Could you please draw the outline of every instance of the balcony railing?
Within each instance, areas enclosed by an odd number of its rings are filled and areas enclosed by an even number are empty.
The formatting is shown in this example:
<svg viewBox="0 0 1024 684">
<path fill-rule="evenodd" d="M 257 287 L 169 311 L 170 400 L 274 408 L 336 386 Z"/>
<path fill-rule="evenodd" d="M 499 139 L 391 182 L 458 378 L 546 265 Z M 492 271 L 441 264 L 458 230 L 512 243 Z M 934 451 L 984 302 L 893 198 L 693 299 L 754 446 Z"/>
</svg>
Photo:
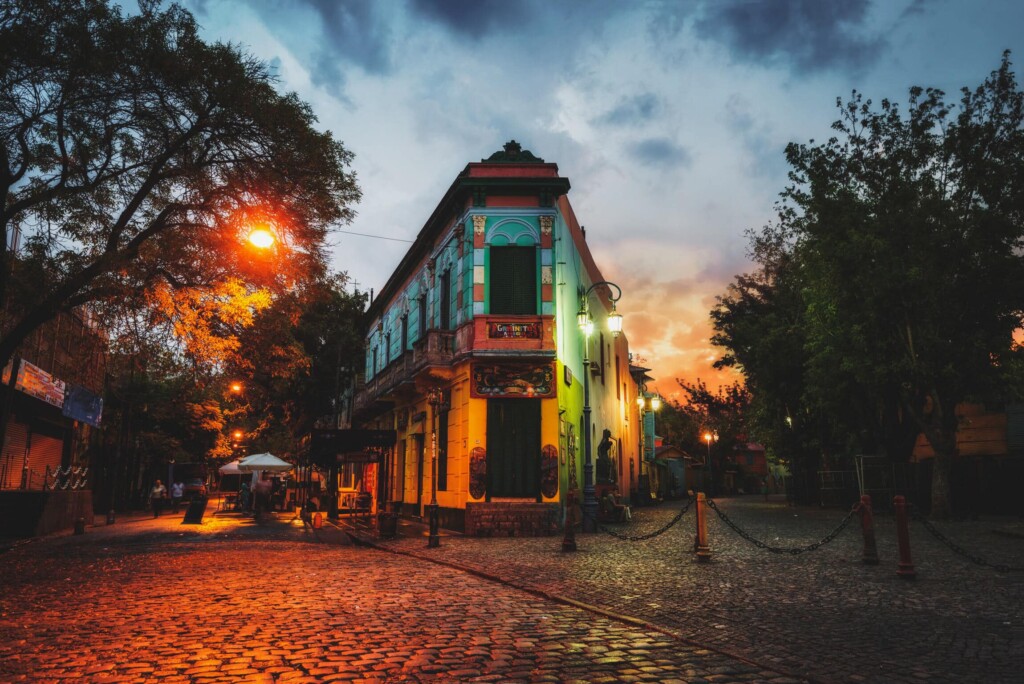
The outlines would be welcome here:
<svg viewBox="0 0 1024 684">
<path fill-rule="evenodd" d="M 393 360 L 370 380 L 366 380 L 361 386 L 357 385 L 353 406 L 356 411 L 365 410 L 377 402 L 393 400 L 397 391 L 404 385 L 412 383 L 418 373 L 428 367 L 450 366 L 455 357 L 455 331 L 445 330 L 428 330 L 425 336 L 413 343 L 412 349 Z"/>
</svg>

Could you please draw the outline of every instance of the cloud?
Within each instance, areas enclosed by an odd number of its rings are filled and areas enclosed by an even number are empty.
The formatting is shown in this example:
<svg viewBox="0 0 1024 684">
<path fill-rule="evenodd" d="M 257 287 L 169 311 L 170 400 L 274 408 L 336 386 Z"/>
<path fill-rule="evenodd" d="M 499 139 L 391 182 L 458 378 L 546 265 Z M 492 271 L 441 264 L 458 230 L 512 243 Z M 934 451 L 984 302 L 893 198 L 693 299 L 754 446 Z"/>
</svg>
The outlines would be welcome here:
<svg viewBox="0 0 1024 684">
<path fill-rule="evenodd" d="M 761 2 L 748 2 L 744 0 L 723 1 L 706 3 L 702 15 L 697 18 L 695 26 L 698 34 L 709 36 L 724 43 L 735 57 L 750 62 L 788 62 L 799 72 L 812 72 L 830 69 L 859 70 L 873 63 L 880 55 L 885 43 L 880 36 L 865 35 L 864 29 L 870 5 L 869 0 L 847 0 L 843 2 L 824 2 L 820 0 L 765 0 Z"/>
<path fill-rule="evenodd" d="M 673 167 L 690 165 L 691 157 L 687 149 L 666 138 L 649 138 L 628 145 L 628 154 L 638 162 L 645 165 L 653 165 Z"/>
<path fill-rule="evenodd" d="M 653 93 L 646 92 L 634 96 L 621 98 L 618 104 L 610 110 L 593 120 L 593 123 L 617 126 L 630 126 L 649 121 L 653 118 L 660 106 L 659 98 Z"/>
<path fill-rule="evenodd" d="M 446 27 L 453 32 L 472 38 L 479 38 L 490 32 L 507 28 L 520 26 L 532 16 L 530 3 L 518 1 L 512 2 L 508 0 L 411 0 L 411 10 Z"/>
</svg>

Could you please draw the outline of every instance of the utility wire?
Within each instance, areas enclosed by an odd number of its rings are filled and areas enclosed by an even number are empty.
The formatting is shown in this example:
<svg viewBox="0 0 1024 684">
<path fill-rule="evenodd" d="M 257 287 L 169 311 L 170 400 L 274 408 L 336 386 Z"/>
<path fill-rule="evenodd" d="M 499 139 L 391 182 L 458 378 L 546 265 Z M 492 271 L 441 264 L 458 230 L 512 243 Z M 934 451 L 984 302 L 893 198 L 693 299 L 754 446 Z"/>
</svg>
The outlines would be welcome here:
<svg viewBox="0 0 1024 684">
<path fill-rule="evenodd" d="M 336 230 L 334 232 L 379 239 L 410 243 L 414 242 L 413 240 L 403 239 L 384 236 L 342 230 Z"/>
</svg>

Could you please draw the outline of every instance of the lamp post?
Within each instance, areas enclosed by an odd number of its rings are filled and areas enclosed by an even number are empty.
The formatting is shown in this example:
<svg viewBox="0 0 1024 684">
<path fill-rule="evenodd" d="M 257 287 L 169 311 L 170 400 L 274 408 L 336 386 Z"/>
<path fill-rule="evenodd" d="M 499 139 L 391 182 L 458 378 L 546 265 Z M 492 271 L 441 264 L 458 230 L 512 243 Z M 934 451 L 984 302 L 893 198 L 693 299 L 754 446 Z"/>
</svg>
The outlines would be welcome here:
<svg viewBox="0 0 1024 684">
<path fill-rule="evenodd" d="M 577 322 L 584 334 L 583 364 L 584 368 L 584 404 L 583 408 L 584 432 L 584 471 L 583 532 L 596 532 L 598 505 L 595 494 L 592 454 L 590 384 L 589 336 L 593 331 L 593 321 L 590 315 L 589 304 L 589 296 L 596 288 L 604 286 L 615 290 L 615 294 L 609 293 L 608 299 L 613 307 L 608 316 L 608 328 L 616 338 L 622 329 L 622 316 L 616 310 L 616 303 L 621 297 L 621 290 L 619 286 L 609 281 L 601 281 L 590 286 L 581 296 L 581 307 L 577 315 Z"/>
<path fill-rule="evenodd" d="M 444 400 L 444 392 L 438 387 L 433 387 L 428 394 L 428 402 L 432 408 L 431 465 L 431 500 L 428 506 L 429 532 L 427 548 L 435 548 L 439 546 L 439 508 L 436 496 L 437 490 L 437 458 L 438 454 L 437 433 L 437 427 L 438 413 L 446 407 Z"/>
<path fill-rule="evenodd" d="M 637 401 L 639 411 L 640 441 L 640 471 L 639 478 L 641 503 L 650 504 L 651 500 L 650 481 L 649 477 L 650 471 L 650 466 L 647 462 L 648 451 L 647 447 L 648 437 L 653 445 L 655 435 L 652 422 L 652 428 L 649 435 L 647 428 L 646 414 L 657 412 L 661 406 L 661 400 L 659 395 L 655 393 L 648 393 L 646 383 L 641 386 Z"/>
<path fill-rule="evenodd" d="M 707 444 L 708 464 L 711 475 L 711 485 L 712 495 L 717 495 L 717 489 L 715 483 L 715 472 L 714 463 L 711 456 L 711 445 L 712 441 L 718 442 L 719 436 L 717 431 L 708 431 L 704 433 L 703 437 Z"/>
</svg>

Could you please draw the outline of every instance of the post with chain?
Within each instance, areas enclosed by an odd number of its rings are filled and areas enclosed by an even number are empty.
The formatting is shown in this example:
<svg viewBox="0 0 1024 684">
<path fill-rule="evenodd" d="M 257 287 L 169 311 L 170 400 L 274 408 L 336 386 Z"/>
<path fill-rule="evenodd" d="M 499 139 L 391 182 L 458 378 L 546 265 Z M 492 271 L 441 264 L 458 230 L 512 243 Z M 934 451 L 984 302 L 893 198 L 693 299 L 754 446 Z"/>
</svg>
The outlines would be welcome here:
<svg viewBox="0 0 1024 684">
<path fill-rule="evenodd" d="M 864 545 L 862 559 L 863 564 L 876 565 L 879 563 L 873 520 L 873 515 L 870 495 L 862 495 L 861 500 L 858 507 L 860 515 Z"/>
<path fill-rule="evenodd" d="M 910 548 L 908 514 L 905 496 L 897 495 L 894 500 L 899 557 L 897 575 L 904 579 L 916 579 L 916 573 L 911 559 Z"/>
<path fill-rule="evenodd" d="M 701 492 L 697 494 L 696 528 L 696 540 L 695 547 L 698 562 L 707 562 L 711 560 L 711 552 L 707 540 L 706 517 L 707 516 L 706 499 L 705 493 Z"/>
<path fill-rule="evenodd" d="M 564 552 L 577 550 L 574 527 L 575 525 L 575 498 L 574 493 L 571 489 L 567 494 L 566 499 L 565 529 L 561 547 L 562 551 Z"/>
</svg>

